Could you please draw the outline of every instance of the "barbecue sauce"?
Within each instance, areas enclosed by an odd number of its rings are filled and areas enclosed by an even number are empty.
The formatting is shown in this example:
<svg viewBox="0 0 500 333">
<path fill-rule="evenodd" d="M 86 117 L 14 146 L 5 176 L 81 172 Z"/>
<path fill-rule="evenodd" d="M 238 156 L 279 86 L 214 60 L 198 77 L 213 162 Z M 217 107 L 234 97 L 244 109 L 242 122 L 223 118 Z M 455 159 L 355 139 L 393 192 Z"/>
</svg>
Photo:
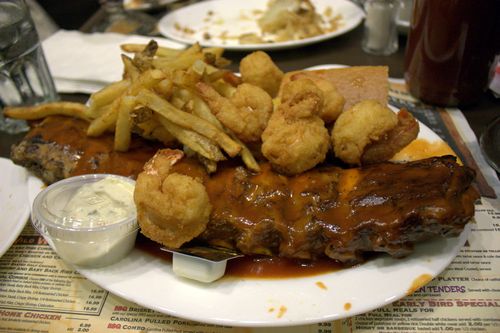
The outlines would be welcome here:
<svg viewBox="0 0 500 333">
<path fill-rule="evenodd" d="M 250 256 L 245 256 L 239 258 L 233 259 L 229 261 L 226 270 L 226 275 L 237 277 L 262 278 L 281 278 L 300 277 L 317 275 L 337 271 L 345 267 L 340 263 L 331 259 L 301 260 L 276 257 Z"/>
<path fill-rule="evenodd" d="M 398 161 L 413 161 L 428 158 L 435 156 L 440 156 L 451 155 L 456 156 L 455 152 L 452 150 L 446 142 L 442 141 L 431 142 L 425 139 L 419 138 L 414 140 L 409 144 L 393 156 L 391 160 Z"/>
</svg>

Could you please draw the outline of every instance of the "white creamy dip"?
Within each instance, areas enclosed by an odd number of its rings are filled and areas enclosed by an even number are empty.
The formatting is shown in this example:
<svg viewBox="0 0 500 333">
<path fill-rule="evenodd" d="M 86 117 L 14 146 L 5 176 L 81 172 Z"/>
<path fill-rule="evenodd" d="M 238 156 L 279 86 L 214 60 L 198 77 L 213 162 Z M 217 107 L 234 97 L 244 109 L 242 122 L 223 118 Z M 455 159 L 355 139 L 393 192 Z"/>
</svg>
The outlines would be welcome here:
<svg viewBox="0 0 500 333">
<path fill-rule="evenodd" d="M 116 177 L 107 177 L 95 182 L 89 183 L 82 185 L 70 199 L 64 208 L 65 216 L 62 223 L 66 225 L 72 225 L 76 227 L 97 227 L 112 224 L 131 216 L 135 215 L 135 207 L 133 199 L 134 185 L 131 183 Z"/>
<path fill-rule="evenodd" d="M 133 249 L 139 228 L 137 223 L 136 210 L 133 199 L 135 183 L 132 179 L 120 176 L 103 174 L 92 174 L 72 177 L 52 184 L 38 194 L 34 201 L 32 215 L 33 224 L 62 259 L 72 264 L 88 267 L 101 267 L 112 264 L 123 258 Z"/>
</svg>

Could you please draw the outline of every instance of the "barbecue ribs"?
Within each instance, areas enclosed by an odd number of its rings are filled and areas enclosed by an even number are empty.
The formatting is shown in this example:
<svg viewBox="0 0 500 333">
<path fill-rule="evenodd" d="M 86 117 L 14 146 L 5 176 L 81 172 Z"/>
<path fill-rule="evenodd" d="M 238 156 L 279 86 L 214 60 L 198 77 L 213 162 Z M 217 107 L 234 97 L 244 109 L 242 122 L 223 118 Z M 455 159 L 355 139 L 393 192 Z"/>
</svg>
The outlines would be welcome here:
<svg viewBox="0 0 500 333">
<path fill-rule="evenodd" d="M 363 261 L 367 252 L 385 252 L 395 257 L 402 257 L 411 253 L 414 243 L 438 236 L 454 236 L 459 234 L 474 214 L 474 202 L 479 196 L 471 184 L 475 174 L 472 169 L 457 164 L 453 156 L 444 156 L 406 163 L 383 163 L 355 169 L 342 169 L 330 166 L 315 169 L 293 177 L 287 177 L 274 172 L 268 163 L 263 165 L 261 173 L 255 174 L 240 166 L 224 166 L 214 175 L 202 177 L 212 206 L 209 222 L 205 230 L 196 238 L 208 244 L 236 249 L 245 254 L 262 254 L 293 258 L 313 259 L 326 256 L 349 265 Z M 204 172 L 194 167 L 192 161 L 184 157 L 174 165 L 171 172 L 198 176 Z"/>
</svg>

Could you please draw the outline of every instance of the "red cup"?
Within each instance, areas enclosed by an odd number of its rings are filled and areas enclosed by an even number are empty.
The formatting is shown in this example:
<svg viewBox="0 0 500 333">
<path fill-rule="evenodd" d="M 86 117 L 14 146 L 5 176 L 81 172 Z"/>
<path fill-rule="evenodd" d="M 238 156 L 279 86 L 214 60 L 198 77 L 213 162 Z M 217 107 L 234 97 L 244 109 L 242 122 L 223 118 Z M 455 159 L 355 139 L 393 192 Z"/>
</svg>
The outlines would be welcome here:
<svg viewBox="0 0 500 333">
<path fill-rule="evenodd" d="M 500 52 L 500 1 L 494 0 L 415 0 L 413 10 L 405 57 L 405 79 L 412 95 L 427 103 L 444 106 L 468 105 L 478 101 L 486 89 L 491 76 L 495 55 Z"/>
</svg>

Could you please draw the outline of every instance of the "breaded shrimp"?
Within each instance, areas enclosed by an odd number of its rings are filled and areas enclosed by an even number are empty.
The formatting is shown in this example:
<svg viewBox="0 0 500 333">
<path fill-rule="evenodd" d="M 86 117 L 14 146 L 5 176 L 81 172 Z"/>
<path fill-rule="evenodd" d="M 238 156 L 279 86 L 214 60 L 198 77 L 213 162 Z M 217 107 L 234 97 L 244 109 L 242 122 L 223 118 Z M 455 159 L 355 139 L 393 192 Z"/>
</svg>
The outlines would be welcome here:
<svg viewBox="0 0 500 333">
<path fill-rule="evenodd" d="M 265 90 L 271 97 L 275 97 L 279 90 L 284 73 L 278 68 L 269 55 L 261 51 L 256 51 L 246 56 L 240 61 L 240 65 L 239 67 L 243 82 L 249 83 L 257 86 Z"/>
<path fill-rule="evenodd" d="M 199 179 L 176 173 L 171 173 L 171 168 L 174 163 L 183 157 L 183 152 L 174 150 L 165 149 L 157 152 L 153 158 L 145 164 L 143 172 L 138 175 L 134 195 L 134 199 L 137 209 L 137 218 L 142 233 L 149 238 L 171 248 L 177 248 L 196 237 L 205 230 L 212 209 L 206 189 Z"/>
<path fill-rule="evenodd" d="M 366 147 L 374 142 L 381 140 L 387 132 L 395 128 L 398 122 L 397 115 L 387 107 L 374 100 L 366 100 L 356 104 L 348 110 L 340 114 L 334 125 L 331 136 L 334 152 L 336 157 L 349 164 L 360 165 L 362 156 Z"/>
<path fill-rule="evenodd" d="M 323 98 L 321 90 L 309 79 L 302 79 L 287 83 L 283 88 L 282 103 L 272 115 L 266 128 L 262 135 L 263 143 L 261 149 L 263 154 L 270 162 L 275 170 L 287 174 L 297 174 L 312 168 L 325 159 L 329 146 L 329 136 L 323 121 L 318 115 L 323 104 Z"/>
<path fill-rule="evenodd" d="M 213 114 L 219 119 L 223 125 L 229 129 L 243 142 L 250 143 L 259 141 L 262 133 L 267 125 L 273 109 L 273 105 L 271 97 L 262 89 L 256 86 L 246 83 L 239 85 L 234 93 L 229 99 L 222 96 L 214 89 L 209 85 L 203 82 L 199 82 L 196 86 L 202 98 L 208 105 Z"/>
<path fill-rule="evenodd" d="M 406 108 L 401 108 L 397 115 L 398 121 L 396 126 L 385 134 L 383 138 L 367 146 L 364 150 L 361 160 L 363 165 L 383 162 L 388 160 L 410 143 L 412 141 L 417 138 L 419 131 L 419 126 L 418 122 Z"/>
<path fill-rule="evenodd" d="M 312 80 L 316 85 L 323 93 L 324 98 L 323 101 L 323 106 L 320 110 L 319 116 L 327 124 L 331 123 L 336 120 L 342 111 L 344 107 L 345 102 L 345 98 L 340 94 L 333 83 L 328 80 L 313 75 L 307 77 Z"/>
</svg>

